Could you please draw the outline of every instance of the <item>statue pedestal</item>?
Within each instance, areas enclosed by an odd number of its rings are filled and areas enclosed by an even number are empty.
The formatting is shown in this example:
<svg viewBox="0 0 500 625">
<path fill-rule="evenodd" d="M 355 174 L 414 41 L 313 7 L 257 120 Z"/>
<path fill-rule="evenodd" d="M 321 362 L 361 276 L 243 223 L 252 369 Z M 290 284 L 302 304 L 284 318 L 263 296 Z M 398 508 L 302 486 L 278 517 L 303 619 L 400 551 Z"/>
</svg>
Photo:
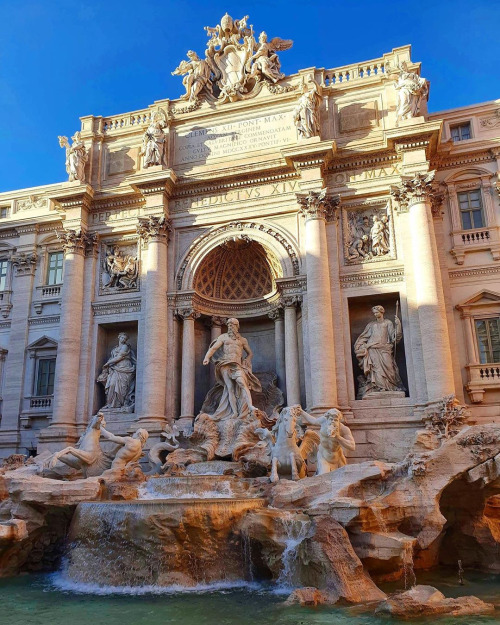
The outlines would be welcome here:
<svg viewBox="0 0 500 625">
<path fill-rule="evenodd" d="M 401 398 L 405 398 L 405 391 L 373 391 L 365 394 L 362 398 L 362 400 L 373 399 L 384 399 Z"/>
</svg>

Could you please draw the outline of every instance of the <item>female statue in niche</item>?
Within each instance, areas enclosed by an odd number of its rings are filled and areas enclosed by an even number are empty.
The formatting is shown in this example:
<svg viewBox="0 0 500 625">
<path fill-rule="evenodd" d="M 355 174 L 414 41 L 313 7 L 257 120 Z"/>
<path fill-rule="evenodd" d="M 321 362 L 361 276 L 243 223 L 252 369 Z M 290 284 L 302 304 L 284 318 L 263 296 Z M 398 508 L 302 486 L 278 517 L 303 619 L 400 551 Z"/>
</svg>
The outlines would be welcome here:
<svg viewBox="0 0 500 625">
<path fill-rule="evenodd" d="M 103 409 L 118 409 L 122 412 L 133 412 L 135 407 L 135 386 L 136 364 L 136 356 L 129 343 L 129 336 L 125 333 L 118 334 L 118 345 L 111 352 L 111 356 L 103 366 L 102 372 L 96 380 L 105 385 L 106 403 Z"/>
<path fill-rule="evenodd" d="M 395 359 L 395 349 L 402 337 L 402 330 L 400 320 L 396 313 L 394 323 L 390 320 L 384 318 L 385 309 L 379 305 L 371 308 L 376 320 L 368 323 L 364 330 L 358 337 L 354 345 L 354 351 L 364 375 L 359 378 L 358 400 L 369 396 L 373 397 L 376 393 L 405 391 Z"/>
</svg>

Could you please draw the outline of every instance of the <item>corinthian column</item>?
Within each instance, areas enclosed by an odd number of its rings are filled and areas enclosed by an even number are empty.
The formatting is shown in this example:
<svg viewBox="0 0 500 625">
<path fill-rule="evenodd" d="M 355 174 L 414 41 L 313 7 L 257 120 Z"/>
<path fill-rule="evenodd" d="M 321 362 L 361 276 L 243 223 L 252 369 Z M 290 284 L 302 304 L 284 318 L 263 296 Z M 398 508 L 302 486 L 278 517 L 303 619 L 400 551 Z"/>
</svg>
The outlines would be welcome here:
<svg viewBox="0 0 500 625">
<path fill-rule="evenodd" d="M 213 316 L 210 321 L 211 335 L 210 340 L 210 344 L 211 344 L 218 339 L 222 332 L 222 326 L 224 322 L 222 318 L 217 316 Z M 210 387 L 214 386 L 215 382 L 215 366 L 211 361 L 210 366 Z"/>
<path fill-rule="evenodd" d="M 297 316 L 296 307 L 300 300 L 300 296 L 286 296 L 281 299 L 284 307 L 285 337 L 285 357 L 286 379 L 286 393 L 288 405 L 300 404 L 300 386 L 299 363 L 298 341 L 297 328 Z"/>
<path fill-rule="evenodd" d="M 78 439 L 76 412 L 82 330 L 84 267 L 86 247 L 93 244 L 92 237 L 88 236 L 83 230 L 68 230 L 58 234 L 64 251 L 64 272 L 61 296 L 60 331 L 54 385 L 54 392 L 53 411 L 51 424 L 41 437 L 41 441 L 48 443 L 50 447 L 72 442 Z"/>
<path fill-rule="evenodd" d="M 187 421 L 192 421 L 194 417 L 195 387 L 195 319 L 201 315 L 192 308 L 178 310 L 177 314 L 183 321 L 182 346 L 182 363 L 181 386 L 181 414 L 180 419 Z"/>
<path fill-rule="evenodd" d="M 328 197 L 324 188 L 321 192 L 310 191 L 306 194 L 296 194 L 302 213 L 305 218 L 305 244 L 308 314 L 308 335 L 310 358 L 311 388 L 312 403 L 311 410 L 315 412 L 321 412 L 337 405 L 336 379 L 334 352 L 334 341 L 326 229 L 326 219 L 332 217 L 339 202 L 339 198 Z"/>
<path fill-rule="evenodd" d="M 428 401 L 438 401 L 444 396 L 455 392 L 447 319 L 441 273 L 431 211 L 431 200 L 434 193 L 432 185 L 434 171 L 426 174 L 418 173 L 411 177 L 403 178 L 401 184 L 391 191 L 399 205 L 400 212 L 409 214 L 406 226 L 411 234 L 412 258 L 418 314 Z"/>
<path fill-rule="evenodd" d="M 273 320 L 275 325 L 275 354 L 277 382 L 277 386 L 285 393 L 286 389 L 285 349 L 285 342 L 284 317 L 282 308 L 279 307 L 274 309 L 268 314 L 269 318 Z"/>
<path fill-rule="evenodd" d="M 168 234 L 171 229 L 171 222 L 163 215 L 151 215 L 146 218 L 140 218 L 136 229 L 146 251 L 143 270 L 145 285 L 143 300 L 144 304 L 142 349 L 141 354 L 142 382 L 139 420 L 142 425 L 154 430 L 156 422 L 158 428 L 165 422 L 167 351 L 167 248 Z"/>
</svg>

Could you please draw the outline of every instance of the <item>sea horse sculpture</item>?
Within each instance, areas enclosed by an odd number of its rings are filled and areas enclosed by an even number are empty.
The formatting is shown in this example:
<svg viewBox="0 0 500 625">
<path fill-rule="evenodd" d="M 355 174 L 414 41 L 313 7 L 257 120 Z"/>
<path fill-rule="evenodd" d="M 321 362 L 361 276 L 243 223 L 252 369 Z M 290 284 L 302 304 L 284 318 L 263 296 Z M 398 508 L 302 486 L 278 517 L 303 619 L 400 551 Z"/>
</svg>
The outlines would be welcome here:
<svg viewBox="0 0 500 625">
<path fill-rule="evenodd" d="M 60 461 L 70 467 L 82 471 L 84 478 L 97 476 L 101 475 L 104 471 L 110 468 L 114 456 L 108 456 L 102 449 L 99 441 L 101 434 L 101 425 L 103 429 L 106 424 L 103 413 L 99 413 L 92 417 L 85 431 L 80 438 L 75 447 L 67 447 L 55 453 L 49 457 L 46 463 L 45 467 L 52 470 L 59 460 Z"/>
</svg>

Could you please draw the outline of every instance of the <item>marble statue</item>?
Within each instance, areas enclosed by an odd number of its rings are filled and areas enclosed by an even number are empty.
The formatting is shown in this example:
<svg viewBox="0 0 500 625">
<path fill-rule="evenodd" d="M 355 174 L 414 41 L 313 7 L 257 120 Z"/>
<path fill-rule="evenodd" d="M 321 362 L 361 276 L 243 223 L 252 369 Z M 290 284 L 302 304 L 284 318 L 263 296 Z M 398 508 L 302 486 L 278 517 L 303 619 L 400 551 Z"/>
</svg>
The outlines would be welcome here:
<svg viewBox="0 0 500 625">
<path fill-rule="evenodd" d="M 58 461 L 72 468 L 81 470 L 85 478 L 101 475 L 104 471 L 110 467 L 112 458 L 102 450 L 99 441 L 101 434 L 101 430 L 106 424 L 103 413 L 99 413 L 91 418 L 85 431 L 80 438 L 75 447 L 67 447 L 51 455 L 47 460 L 45 464 L 45 469 L 53 469 Z"/>
<path fill-rule="evenodd" d="M 261 385 L 258 379 L 252 372 L 252 361 L 253 353 L 246 339 L 239 334 L 239 323 L 237 319 L 231 318 L 227 321 L 228 332 L 220 335 L 210 346 L 203 361 L 203 365 L 209 365 L 211 358 L 218 350 L 222 348 L 222 358 L 215 361 L 215 373 L 216 381 L 223 386 L 224 390 L 218 408 L 211 418 L 222 419 L 228 416 L 242 417 L 254 411 L 251 396 L 251 390 L 261 391 Z M 248 355 L 243 359 L 244 351 Z"/>
<path fill-rule="evenodd" d="M 316 475 L 321 475 L 335 470 L 347 464 L 344 451 L 354 451 L 355 447 L 355 442 L 352 434 L 350 428 L 342 423 L 343 417 L 342 413 L 337 409 L 332 409 L 328 411 L 323 415 L 317 418 L 313 417 L 301 409 L 301 420 L 307 424 L 319 426 L 319 435 L 313 431 L 310 433 L 318 437 L 318 444 L 316 454 Z"/>
<path fill-rule="evenodd" d="M 192 103 L 196 101 L 204 88 L 209 84 L 211 71 L 211 67 L 208 61 L 204 59 L 200 59 L 195 51 L 189 50 L 187 54 L 189 61 L 182 60 L 179 65 L 172 73 L 172 75 L 184 75 L 183 82 L 186 92 L 180 99 L 187 100 Z"/>
<path fill-rule="evenodd" d="M 129 343 L 129 336 L 125 333 L 118 334 L 118 345 L 111 352 L 111 356 L 103 366 L 102 371 L 97 380 L 105 386 L 106 403 L 103 409 L 117 409 L 121 412 L 133 412 L 135 405 L 135 386 L 136 364 L 136 356 Z"/>
<path fill-rule="evenodd" d="M 138 258 L 128 254 L 124 254 L 119 246 L 114 248 L 108 248 L 104 263 L 104 271 L 107 277 L 107 281 L 103 288 L 108 288 L 129 289 L 137 287 L 138 269 Z"/>
<path fill-rule="evenodd" d="M 298 136 L 299 138 L 306 139 L 320 135 L 320 113 L 321 97 L 319 84 L 311 76 L 306 84 L 303 78 L 301 88 L 302 94 L 299 98 L 297 105 L 293 113 Z"/>
<path fill-rule="evenodd" d="M 141 458 L 144 446 L 148 440 L 149 434 L 147 430 L 140 428 L 131 436 L 124 437 L 115 435 L 108 431 L 101 425 L 101 436 L 119 446 L 118 450 L 111 464 L 111 470 L 119 470 L 123 469 L 130 463 L 136 462 Z"/>
<path fill-rule="evenodd" d="M 144 168 L 161 165 L 164 163 L 164 156 L 166 145 L 167 137 L 164 131 L 168 124 L 165 114 L 161 111 L 157 111 L 153 116 L 151 122 L 143 135 L 142 148 L 140 154 L 144 157 L 143 162 Z"/>
<path fill-rule="evenodd" d="M 186 92 L 181 98 L 194 104 L 203 95 L 208 101 L 218 99 L 221 103 L 251 97 L 257 94 L 264 82 L 275 84 L 285 77 L 280 70 L 280 63 L 277 52 L 291 48 L 293 41 L 276 38 L 269 41 L 266 33 L 262 31 L 257 42 L 254 36 L 253 26 L 247 26 L 248 16 L 236 21 L 226 13 L 216 27 L 205 27 L 208 38 L 204 59 L 200 59 L 194 50 L 188 52 L 189 61 L 182 61 L 172 75 L 184 75 L 183 82 Z"/>
<path fill-rule="evenodd" d="M 360 384 L 358 392 L 359 399 L 385 392 L 400 392 L 405 391 L 395 359 L 395 349 L 402 337 L 402 329 L 400 320 L 396 313 L 394 322 L 384 318 L 385 309 L 379 305 L 371 307 L 376 320 L 368 323 L 364 330 L 357 338 L 354 345 L 354 351 L 364 375 L 360 377 Z"/>
<path fill-rule="evenodd" d="M 401 121 L 416 117 L 419 113 L 422 99 L 428 96 L 428 85 L 427 80 L 419 76 L 414 72 L 408 71 L 406 63 L 402 63 L 399 67 L 399 77 L 395 85 L 395 89 L 397 90 L 398 98 L 396 113 L 397 119 L 397 123 Z"/>
<path fill-rule="evenodd" d="M 286 40 L 276 37 L 269 41 L 266 33 L 264 31 L 259 34 L 259 43 L 256 51 L 250 59 L 251 68 L 250 77 L 266 78 L 275 83 L 284 78 L 284 74 L 280 70 L 280 62 L 276 52 L 290 49 L 293 44 L 293 40 Z"/>
<path fill-rule="evenodd" d="M 72 145 L 70 146 L 67 136 L 58 136 L 60 146 L 65 148 L 66 152 L 66 170 L 69 176 L 69 181 L 71 182 L 77 180 L 81 182 L 85 182 L 85 165 L 88 159 L 87 151 L 83 142 L 81 139 L 81 134 L 78 130 L 72 138 Z"/>
</svg>

